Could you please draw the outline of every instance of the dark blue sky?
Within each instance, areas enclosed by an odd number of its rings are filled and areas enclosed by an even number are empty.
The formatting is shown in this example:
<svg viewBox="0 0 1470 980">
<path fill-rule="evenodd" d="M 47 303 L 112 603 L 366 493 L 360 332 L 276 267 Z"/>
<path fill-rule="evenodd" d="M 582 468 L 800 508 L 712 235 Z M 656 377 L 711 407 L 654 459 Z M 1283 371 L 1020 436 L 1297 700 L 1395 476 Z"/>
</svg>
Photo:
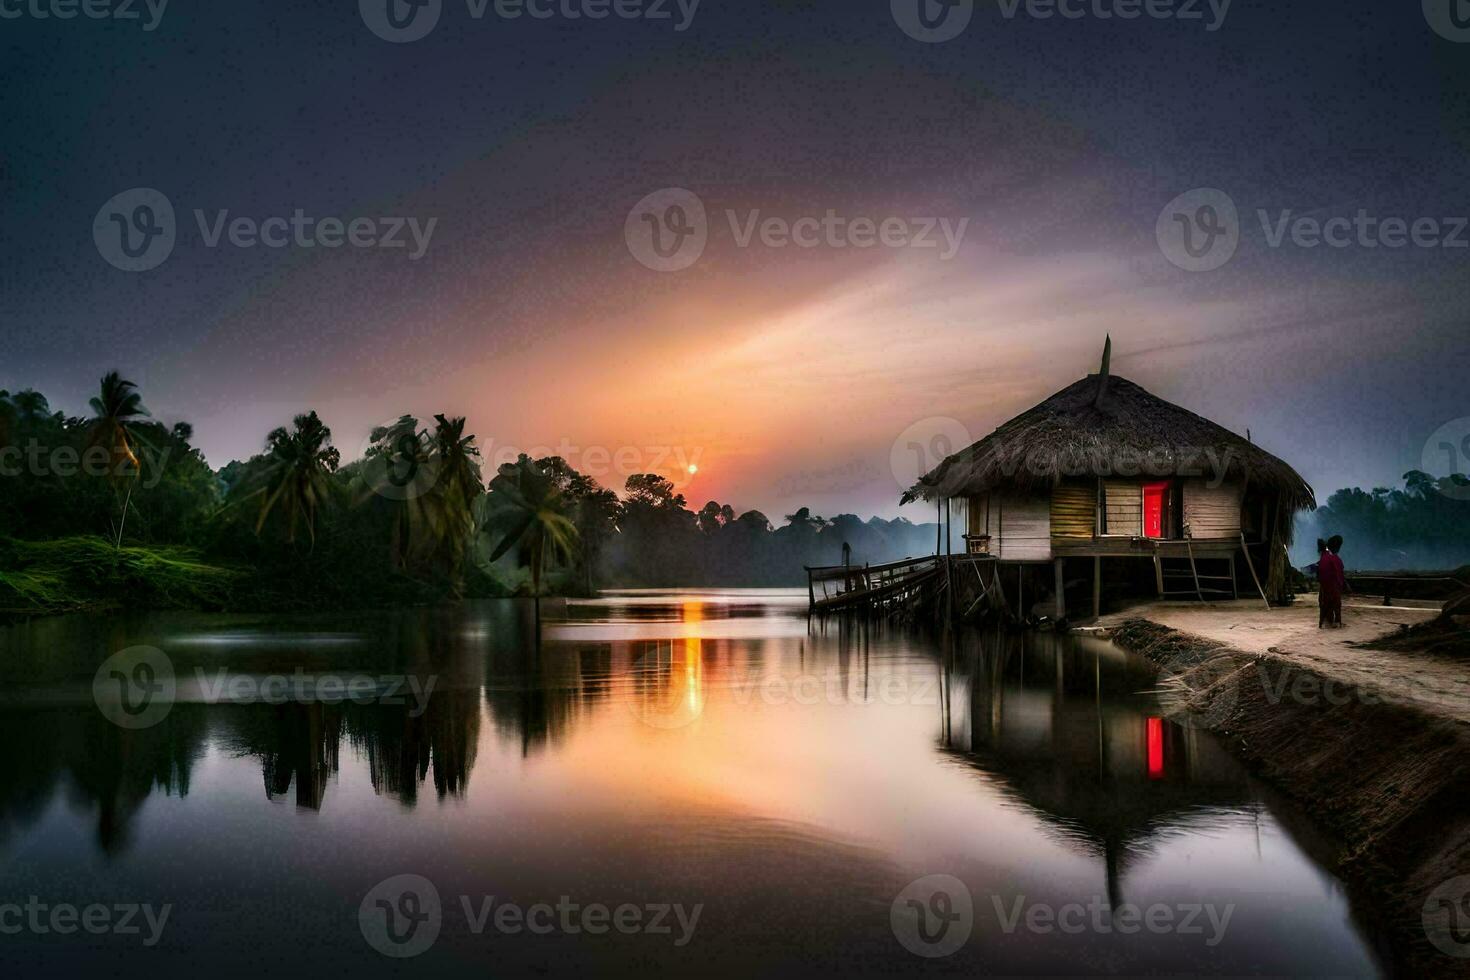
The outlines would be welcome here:
<svg viewBox="0 0 1470 980">
<path fill-rule="evenodd" d="M 1089 0 L 1082 19 L 1039 19 L 979 1 L 967 30 L 945 43 L 920 43 L 901 30 L 887 0 L 702 0 L 685 30 L 675 2 L 669 19 L 474 18 L 465 0 L 444 0 L 437 26 L 422 40 L 392 45 L 369 30 L 356 2 L 171 2 L 151 32 L 138 21 L 35 18 L 36 0 L 5 0 L 0 25 L 0 252 L 0 387 L 35 386 L 76 412 L 100 374 L 115 366 L 140 382 L 154 414 L 191 420 L 212 463 L 256 451 L 267 430 L 307 406 L 322 410 L 349 459 L 369 425 L 403 411 L 469 413 L 472 428 L 502 445 L 678 445 L 703 451 L 708 484 L 690 491 L 776 512 L 804 493 L 819 510 L 893 511 L 890 446 L 909 425 L 952 416 L 976 436 L 1094 367 L 1103 331 L 1115 336 L 1118 373 L 1262 440 L 1325 492 L 1345 483 L 1384 483 L 1418 462 L 1425 440 L 1442 424 L 1470 416 L 1470 248 L 1271 245 L 1256 213 L 1435 220 L 1442 233 L 1470 211 L 1470 46 L 1438 35 L 1418 3 L 1235 1 L 1215 31 L 1204 20 L 1097 18 L 1119 0 Z M 964 249 L 948 263 L 882 250 L 737 248 L 723 214 L 968 217 Z M 437 223 L 422 259 L 384 248 L 207 247 L 192 213 L 215 216 L 408 216 Z M 666 186 L 693 190 L 712 215 L 709 249 L 689 271 L 656 273 L 630 259 L 623 221 L 641 197 Z M 1220 188 L 1240 210 L 1240 248 L 1223 268 L 1191 274 L 1166 261 L 1155 232 L 1164 205 L 1193 188 Z M 177 211 L 177 243 L 165 262 L 148 272 L 123 272 L 100 257 L 91 229 L 103 202 L 133 187 L 157 188 Z"/>
</svg>

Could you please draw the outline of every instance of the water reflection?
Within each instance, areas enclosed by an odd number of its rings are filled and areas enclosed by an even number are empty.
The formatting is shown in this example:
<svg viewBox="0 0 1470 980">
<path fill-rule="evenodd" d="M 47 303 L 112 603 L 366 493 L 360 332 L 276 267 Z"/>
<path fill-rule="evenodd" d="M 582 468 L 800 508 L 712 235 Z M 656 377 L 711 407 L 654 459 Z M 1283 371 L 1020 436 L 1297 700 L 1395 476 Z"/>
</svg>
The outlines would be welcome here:
<svg viewBox="0 0 1470 980">
<path fill-rule="evenodd" d="M 1064 640 L 1029 633 L 962 636 L 947 664 L 952 665 L 951 701 L 942 740 L 947 751 L 984 775 L 1018 805 L 1026 807 L 1066 843 L 1096 855 L 1105 867 L 1108 898 L 1114 906 L 1124 901 L 1120 881 L 1130 862 L 1152 851 L 1155 842 L 1180 832 L 1205 833 L 1242 813 L 1255 814 L 1261 808 L 1234 761 L 1214 739 L 1164 719 L 1147 693 L 1154 677 L 1147 665 L 1102 641 L 1081 637 Z"/>
<path fill-rule="evenodd" d="M 539 631 L 526 603 L 314 617 L 153 616 L 52 620 L 0 632 L 0 737 L 6 756 L 0 787 L 0 855 L 42 882 L 73 866 L 71 856 L 35 850 L 22 862 L 19 840 L 67 839 L 57 803 L 88 825 L 99 854 L 121 874 L 179 876 L 220 826 L 259 836 L 298 865 L 278 880 L 226 854 L 209 858 L 212 875 L 241 875 L 288 908 L 299 871 L 339 889 L 349 913 L 366 885 L 405 866 L 465 877 L 465 891 L 587 887 L 585 875 L 618 892 L 654 887 L 657 898 L 676 900 L 692 887 L 708 900 L 730 963 L 753 973 L 787 964 L 818 932 L 851 970 L 912 966 L 887 927 L 887 905 L 906 881 L 937 868 L 963 875 L 975 890 L 1005 887 L 1060 900 L 1099 889 L 1111 903 L 1190 893 L 1200 878 L 1254 908 L 1239 918 L 1253 940 L 1210 965 L 1288 972 L 1316 960 L 1285 940 L 1313 936 L 1337 950 L 1330 965 L 1349 972 L 1369 965 L 1333 884 L 1299 834 L 1285 834 L 1244 774 L 1217 742 L 1160 716 L 1149 666 L 1107 644 L 1082 638 L 994 633 L 928 638 L 870 624 L 806 620 L 800 595 L 639 593 L 549 608 Z M 114 727 L 86 702 L 94 669 L 112 651 L 142 643 L 165 650 L 180 677 L 327 671 L 409 676 L 431 693 L 392 704 L 316 699 L 274 704 L 196 698 L 202 685 L 189 684 L 162 724 L 133 732 Z M 1010 972 L 1060 969 L 1075 953 L 989 936 L 945 968 Z M 1107 950 L 1115 963 L 1138 969 L 1206 968 L 1197 951 L 1157 944 Z M 147 852 L 149 867 L 129 864 L 133 851 Z"/>
</svg>

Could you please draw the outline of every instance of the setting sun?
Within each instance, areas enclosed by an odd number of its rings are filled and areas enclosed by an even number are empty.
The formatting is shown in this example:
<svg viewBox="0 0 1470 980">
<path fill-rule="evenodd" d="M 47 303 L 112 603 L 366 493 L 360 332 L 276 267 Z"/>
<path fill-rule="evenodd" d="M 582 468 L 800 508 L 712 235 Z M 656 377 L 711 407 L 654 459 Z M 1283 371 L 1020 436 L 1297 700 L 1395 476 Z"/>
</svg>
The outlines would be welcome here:
<svg viewBox="0 0 1470 980">
<path fill-rule="evenodd" d="M 691 475 L 697 474 L 698 470 L 698 466 L 694 464 L 690 464 L 687 468 L 687 472 Z"/>
</svg>

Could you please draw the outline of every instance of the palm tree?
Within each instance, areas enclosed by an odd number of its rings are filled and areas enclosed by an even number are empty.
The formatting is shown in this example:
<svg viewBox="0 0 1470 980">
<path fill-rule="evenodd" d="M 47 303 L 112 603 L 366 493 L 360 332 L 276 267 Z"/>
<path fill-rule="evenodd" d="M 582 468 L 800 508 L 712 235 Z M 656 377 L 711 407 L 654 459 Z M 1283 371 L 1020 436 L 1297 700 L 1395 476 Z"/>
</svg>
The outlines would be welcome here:
<svg viewBox="0 0 1470 980">
<path fill-rule="evenodd" d="M 271 512 L 278 507 L 284 512 L 287 523 L 287 542 L 294 544 L 298 524 L 304 521 L 311 544 L 315 544 L 315 522 L 318 510 L 330 499 L 333 488 L 332 476 L 340 463 L 340 452 L 331 445 L 331 430 L 321 422 L 315 411 L 295 416 L 292 430 L 281 426 L 267 436 L 267 466 L 263 477 L 265 485 L 254 493 L 263 498 L 255 530 L 259 534 Z"/>
<path fill-rule="evenodd" d="M 485 491 L 479 462 L 480 451 L 474 444 L 475 436 L 464 434 L 466 419 L 462 417 L 448 418 L 441 413 L 435 416 L 436 428 L 430 444 L 431 464 L 435 480 L 429 499 L 430 530 L 436 552 L 443 555 L 451 576 L 457 582 L 462 570 L 466 547 L 474 528 L 474 504 Z"/>
<path fill-rule="evenodd" d="M 501 540 L 489 559 L 493 562 L 518 545 L 527 549 L 532 577 L 532 588 L 539 608 L 542 574 L 547 558 L 570 557 L 576 546 L 579 532 L 567 516 L 569 503 L 550 477 L 523 454 L 515 464 L 507 464 L 491 483 L 491 492 L 487 498 L 482 531 L 492 537 L 500 536 Z"/>
<path fill-rule="evenodd" d="M 139 461 L 133 447 L 138 438 L 133 428 L 140 419 L 150 415 L 142 403 L 136 384 L 121 377 L 115 369 L 101 378 L 99 395 L 91 398 L 89 403 L 94 415 L 88 427 L 88 448 L 102 446 L 109 452 L 109 475 L 115 481 L 126 477 L 135 480 L 139 473 Z M 129 482 L 118 525 L 115 546 L 119 550 L 134 483 Z"/>
<path fill-rule="evenodd" d="M 420 429 L 417 418 L 411 415 L 403 415 L 393 424 L 373 428 L 360 476 L 359 504 L 376 497 L 388 502 L 392 507 L 389 549 L 391 566 L 399 572 L 408 568 L 415 552 L 423 549 L 421 541 L 431 522 L 426 494 L 433 486 L 431 450 L 428 432 Z"/>
</svg>

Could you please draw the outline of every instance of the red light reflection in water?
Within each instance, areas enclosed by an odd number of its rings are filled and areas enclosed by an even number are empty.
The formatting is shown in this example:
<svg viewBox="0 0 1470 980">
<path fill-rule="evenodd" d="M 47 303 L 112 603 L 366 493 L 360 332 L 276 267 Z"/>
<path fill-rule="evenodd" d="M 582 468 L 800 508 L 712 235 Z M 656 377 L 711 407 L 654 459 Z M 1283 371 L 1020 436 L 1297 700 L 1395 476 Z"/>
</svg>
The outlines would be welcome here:
<svg viewBox="0 0 1470 980">
<path fill-rule="evenodd" d="M 1156 717 L 1148 717 L 1146 724 L 1147 748 L 1147 758 L 1148 772 L 1150 779 L 1161 779 L 1164 774 L 1164 750 L 1163 725 L 1162 718 Z"/>
</svg>

